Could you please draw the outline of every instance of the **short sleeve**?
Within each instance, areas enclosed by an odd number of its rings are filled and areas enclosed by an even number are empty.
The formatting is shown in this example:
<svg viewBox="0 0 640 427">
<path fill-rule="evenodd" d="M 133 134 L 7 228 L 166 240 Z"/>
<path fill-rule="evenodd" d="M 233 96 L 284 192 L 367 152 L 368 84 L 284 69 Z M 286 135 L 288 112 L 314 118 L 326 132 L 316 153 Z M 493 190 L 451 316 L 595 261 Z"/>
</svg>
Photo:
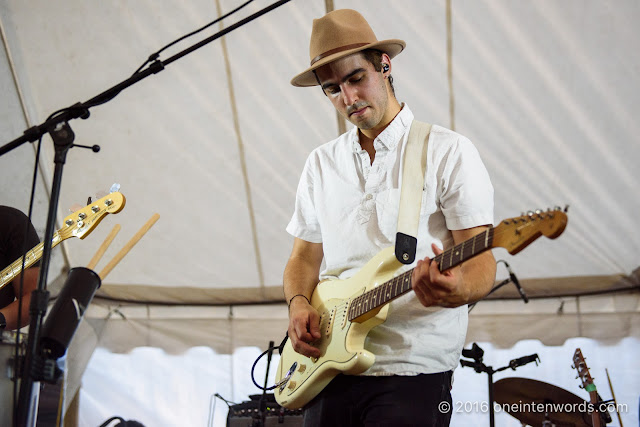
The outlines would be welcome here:
<svg viewBox="0 0 640 427">
<path fill-rule="evenodd" d="M 315 154 L 313 151 L 306 161 L 297 189 L 294 212 L 290 221 L 285 230 L 293 236 L 312 243 L 321 243 L 322 239 L 321 230 L 316 211 L 314 193 L 314 181 L 317 171 L 317 163 Z"/>
<path fill-rule="evenodd" d="M 457 140 L 451 145 L 440 179 L 442 191 L 440 195 L 440 205 L 446 220 L 447 228 L 451 230 L 457 230 L 493 224 L 494 190 L 487 170 L 475 146 L 465 137 L 458 135 Z"/>
</svg>

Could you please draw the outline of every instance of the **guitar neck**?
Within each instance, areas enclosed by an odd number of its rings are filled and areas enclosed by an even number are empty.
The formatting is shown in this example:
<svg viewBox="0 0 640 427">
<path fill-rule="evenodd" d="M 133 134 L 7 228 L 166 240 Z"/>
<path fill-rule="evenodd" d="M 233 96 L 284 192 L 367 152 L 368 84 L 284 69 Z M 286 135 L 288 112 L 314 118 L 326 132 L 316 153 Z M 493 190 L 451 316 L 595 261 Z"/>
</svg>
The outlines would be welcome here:
<svg viewBox="0 0 640 427">
<path fill-rule="evenodd" d="M 15 261 L 0 272 L 0 289 L 1 289 L 17 277 L 22 272 L 23 262 L 23 258 L 21 257 Z M 40 243 L 27 252 L 24 261 L 24 268 L 28 268 L 38 261 L 42 257 L 44 249 L 44 243 Z M 55 232 L 52 241 L 52 247 L 54 247 L 63 240 L 59 232 Z"/>
<path fill-rule="evenodd" d="M 409 270 L 373 289 L 355 298 L 349 309 L 348 318 L 352 321 L 368 312 L 376 309 L 396 298 L 408 292 L 412 289 L 411 282 L 411 276 L 414 269 Z M 444 271 L 456 266 L 477 255 L 493 247 L 494 228 L 490 227 L 489 229 L 453 247 L 434 257 L 432 261 L 437 263 L 440 271 Z"/>
<path fill-rule="evenodd" d="M 600 414 L 598 411 L 598 404 L 599 400 L 597 391 L 594 386 L 592 391 L 589 391 L 590 399 L 591 402 L 594 406 L 594 410 L 591 415 L 592 415 L 592 426 L 595 427 L 601 427 L 601 421 Z"/>
</svg>

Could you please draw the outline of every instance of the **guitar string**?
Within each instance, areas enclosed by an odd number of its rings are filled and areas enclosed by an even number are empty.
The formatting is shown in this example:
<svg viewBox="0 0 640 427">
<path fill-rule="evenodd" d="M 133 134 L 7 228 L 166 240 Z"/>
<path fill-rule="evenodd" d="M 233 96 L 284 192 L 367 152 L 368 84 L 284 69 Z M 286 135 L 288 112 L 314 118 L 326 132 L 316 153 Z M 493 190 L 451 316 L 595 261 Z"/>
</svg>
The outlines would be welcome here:
<svg viewBox="0 0 640 427">
<path fill-rule="evenodd" d="M 349 319 L 352 320 L 366 313 L 372 309 L 380 306 L 410 290 L 410 280 L 406 278 L 415 268 L 415 267 L 364 293 L 353 299 L 353 303 L 349 309 Z M 500 237 L 511 230 L 503 230 L 499 226 L 492 227 L 483 232 L 455 246 L 432 258 L 432 261 L 438 262 L 440 271 L 447 270 L 457 265 L 478 254 L 491 249 L 491 245 L 495 237 Z M 521 220 L 523 225 L 532 223 L 534 221 L 553 219 L 556 213 L 563 213 L 560 211 L 553 211 L 549 213 L 539 214 L 532 217 L 520 217 L 512 219 L 503 220 L 500 224 L 507 224 L 511 223 L 516 224 Z M 384 288 L 383 297 L 391 297 L 375 304 L 371 309 L 368 305 L 375 293 L 379 293 Z M 404 282 L 400 292 L 395 291 L 393 294 L 387 292 L 391 286 L 398 284 L 398 279 Z M 464 245 L 472 241 L 473 243 L 471 250 L 470 257 L 465 256 Z M 475 250 L 477 239 L 484 240 L 484 245 L 478 253 Z M 460 257 L 459 261 L 454 265 L 453 255 L 455 251 L 459 251 Z M 445 258 L 449 256 L 449 262 L 448 266 L 444 267 Z M 403 287 L 409 282 L 409 288 Z"/>
</svg>

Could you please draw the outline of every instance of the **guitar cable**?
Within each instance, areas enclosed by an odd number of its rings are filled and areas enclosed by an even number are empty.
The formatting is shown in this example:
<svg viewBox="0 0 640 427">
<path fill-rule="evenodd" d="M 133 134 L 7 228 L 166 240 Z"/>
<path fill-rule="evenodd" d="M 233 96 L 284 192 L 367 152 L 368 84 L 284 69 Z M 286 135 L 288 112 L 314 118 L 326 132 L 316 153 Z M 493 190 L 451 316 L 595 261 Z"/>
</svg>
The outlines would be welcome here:
<svg viewBox="0 0 640 427">
<path fill-rule="evenodd" d="M 283 379 L 281 382 L 274 385 L 270 387 L 265 388 L 265 387 L 259 385 L 255 380 L 254 374 L 255 368 L 260 359 L 270 352 L 273 352 L 276 348 L 281 355 L 285 344 L 288 339 L 288 331 L 279 346 L 272 346 L 270 345 L 268 349 L 263 352 L 254 362 L 251 371 L 251 379 L 255 386 L 264 391 L 269 391 L 274 389 L 280 386 L 284 381 L 288 380 L 288 378 Z"/>
<path fill-rule="evenodd" d="M 234 14 L 255 0 L 248 0 L 233 10 L 219 17 L 213 21 L 194 31 L 183 36 L 161 48 L 161 49 L 149 56 L 149 58 L 132 74 L 134 75 L 142 71 L 146 65 L 155 61 L 159 58 L 160 53 L 161 53 L 170 47 L 200 32 L 224 19 Z"/>
</svg>

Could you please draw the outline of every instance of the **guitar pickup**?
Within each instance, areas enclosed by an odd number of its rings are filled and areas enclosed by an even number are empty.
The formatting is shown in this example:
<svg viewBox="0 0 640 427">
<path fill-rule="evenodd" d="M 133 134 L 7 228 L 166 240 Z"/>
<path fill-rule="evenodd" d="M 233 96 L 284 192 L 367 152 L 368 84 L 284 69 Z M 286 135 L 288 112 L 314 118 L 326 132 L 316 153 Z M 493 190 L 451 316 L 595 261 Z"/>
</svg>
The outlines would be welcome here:
<svg viewBox="0 0 640 427">
<path fill-rule="evenodd" d="M 341 309 L 340 315 L 342 319 L 340 328 L 343 329 L 346 327 L 348 319 L 348 311 L 350 304 L 351 300 L 348 300 L 343 304 L 337 307 Z"/>
</svg>

